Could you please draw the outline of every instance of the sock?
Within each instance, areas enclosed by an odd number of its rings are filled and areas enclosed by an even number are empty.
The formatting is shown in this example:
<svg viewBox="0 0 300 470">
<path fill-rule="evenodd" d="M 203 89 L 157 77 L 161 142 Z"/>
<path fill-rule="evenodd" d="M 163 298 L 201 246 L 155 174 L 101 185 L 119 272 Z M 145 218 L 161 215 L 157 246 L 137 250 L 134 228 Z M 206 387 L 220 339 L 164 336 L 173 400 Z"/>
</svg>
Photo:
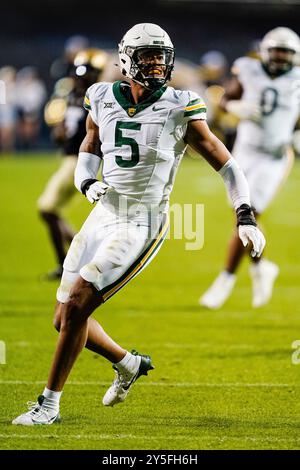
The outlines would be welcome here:
<svg viewBox="0 0 300 470">
<path fill-rule="evenodd" d="M 124 358 L 119 362 L 116 365 L 119 371 L 124 377 L 126 379 L 130 380 L 132 376 L 136 373 L 138 369 L 140 364 L 140 360 L 139 356 L 136 356 L 128 352 L 127 352 Z"/>
<path fill-rule="evenodd" d="M 59 392 L 50 390 L 46 387 L 45 388 L 43 392 L 43 396 L 45 397 L 43 404 L 44 407 L 48 409 L 57 410 L 59 410 L 59 404 L 62 391 Z"/>
<path fill-rule="evenodd" d="M 268 262 L 268 261 L 263 258 L 258 259 L 260 260 L 254 261 L 252 260 L 251 264 L 250 265 L 250 272 L 252 272 L 254 274 L 260 275 L 262 271 Z"/>
</svg>

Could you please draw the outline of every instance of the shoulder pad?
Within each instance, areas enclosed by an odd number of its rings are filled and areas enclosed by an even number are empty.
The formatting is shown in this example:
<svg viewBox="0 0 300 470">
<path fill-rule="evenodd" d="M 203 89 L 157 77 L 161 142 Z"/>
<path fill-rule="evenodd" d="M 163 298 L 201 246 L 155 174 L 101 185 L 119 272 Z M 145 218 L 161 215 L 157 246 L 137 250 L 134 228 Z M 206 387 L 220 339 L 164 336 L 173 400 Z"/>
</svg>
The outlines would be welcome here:
<svg viewBox="0 0 300 470">
<path fill-rule="evenodd" d="M 183 107 L 184 114 L 184 118 L 188 118 L 188 120 L 193 119 L 206 119 L 206 105 L 203 99 L 196 92 L 189 90 L 182 92 L 181 98 L 181 102 Z"/>
<path fill-rule="evenodd" d="M 84 100 L 84 105 L 85 109 L 90 110 L 92 109 L 93 104 L 99 103 L 104 97 L 106 93 L 111 85 L 111 83 L 105 82 L 98 82 L 100 83 L 96 83 L 89 87 L 86 93 Z"/>
</svg>

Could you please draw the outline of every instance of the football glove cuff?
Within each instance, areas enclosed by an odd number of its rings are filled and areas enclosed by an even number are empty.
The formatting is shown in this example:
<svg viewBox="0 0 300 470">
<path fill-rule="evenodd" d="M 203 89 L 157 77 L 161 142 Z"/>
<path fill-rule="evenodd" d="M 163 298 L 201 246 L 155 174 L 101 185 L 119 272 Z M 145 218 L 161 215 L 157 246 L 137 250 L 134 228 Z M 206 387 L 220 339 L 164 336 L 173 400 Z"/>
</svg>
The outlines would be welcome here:
<svg viewBox="0 0 300 470">
<path fill-rule="evenodd" d="M 80 189 L 83 195 L 84 194 L 86 197 L 86 193 L 88 189 L 89 189 L 92 184 L 98 181 L 97 179 L 86 179 L 88 180 L 84 180 L 81 184 L 81 188 Z"/>
<path fill-rule="evenodd" d="M 250 206 L 246 204 L 242 204 L 236 211 L 237 217 L 237 226 L 244 225 L 251 225 L 256 227 L 257 225 L 254 215 L 253 211 Z"/>
<path fill-rule="evenodd" d="M 106 183 L 98 181 L 99 180 L 91 180 L 85 184 L 85 195 L 89 202 L 93 204 L 98 201 L 105 194 L 109 187 Z"/>
<path fill-rule="evenodd" d="M 261 256 L 266 243 L 265 238 L 263 234 L 259 229 L 256 222 L 253 211 L 249 205 L 243 204 L 236 210 L 237 218 L 237 224 L 239 237 L 242 242 L 244 247 L 248 246 L 249 242 L 252 247 L 251 252 L 251 257 L 259 257 Z"/>
</svg>

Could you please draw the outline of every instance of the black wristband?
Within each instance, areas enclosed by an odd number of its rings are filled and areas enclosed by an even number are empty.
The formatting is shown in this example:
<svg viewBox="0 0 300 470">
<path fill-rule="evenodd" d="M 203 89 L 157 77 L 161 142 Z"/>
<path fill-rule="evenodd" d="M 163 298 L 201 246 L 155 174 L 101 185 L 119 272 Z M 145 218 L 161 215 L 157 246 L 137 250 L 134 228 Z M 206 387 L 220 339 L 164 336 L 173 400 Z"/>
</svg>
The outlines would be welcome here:
<svg viewBox="0 0 300 470">
<path fill-rule="evenodd" d="M 250 206 L 246 204 L 242 204 L 236 211 L 237 217 L 237 226 L 242 225 L 250 225 L 257 226 L 253 211 Z"/>
<path fill-rule="evenodd" d="M 80 188 L 82 193 L 85 195 L 86 195 L 86 192 L 92 184 L 98 181 L 97 179 L 88 179 L 84 180 L 81 184 L 81 188 Z"/>
</svg>

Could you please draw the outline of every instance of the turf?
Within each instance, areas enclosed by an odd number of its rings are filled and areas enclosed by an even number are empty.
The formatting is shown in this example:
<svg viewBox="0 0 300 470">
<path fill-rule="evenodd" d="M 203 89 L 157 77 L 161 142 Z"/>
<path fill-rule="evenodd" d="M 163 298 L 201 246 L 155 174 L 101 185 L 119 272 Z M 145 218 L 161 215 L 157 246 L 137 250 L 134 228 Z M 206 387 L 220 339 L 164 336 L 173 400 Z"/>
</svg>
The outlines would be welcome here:
<svg viewBox="0 0 300 470">
<path fill-rule="evenodd" d="M 57 336 L 51 324 L 57 284 L 40 281 L 40 275 L 56 265 L 45 229 L 37 215 L 36 201 L 49 176 L 60 163 L 54 155 L 28 155 L 0 159 L 2 201 L 0 302 L 1 311 L 0 340 L 5 341 L 7 351 L 6 364 L 0 364 L 0 449 L 300 449 L 300 419 L 299 380 L 300 366 L 291 365 L 292 342 L 300 338 L 299 275 L 299 223 L 300 202 L 299 195 L 300 161 L 296 164 L 289 180 L 265 215 L 263 221 L 267 232 L 269 257 L 280 265 L 281 272 L 271 304 L 259 310 L 251 309 L 251 291 L 247 260 L 243 265 L 234 294 L 222 310 L 210 313 L 197 305 L 199 296 L 210 283 L 221 267 L 232 224 L 232 218 L 220 178 L 203 162 L 185 158 L 180 168 L 172 198 L 173 203 L 205 203 L 205 242 L 202 251 L 186 251 L 185 240 L 167 240 L 157 257 L 145 271 L 96 312 L 96 316 L 108 332 L 126 348 L 133 348 L 151 355 L 156 368 L 146 377 L 139 379 L 124 404 L 108 409 L 102 406 L 101 399 L 113 376 L 110 364 L 86 350 L 82 353 L 71 375 L 62 398 L 62 423 L 56 426 L 27 428 L 11 426 L 11 420 L 25 410 L 27 400 L 34 400 L 43 388 Z M 91 207 L 79 194 L 73 200 L 67 211 L 68 217 L 78 229 Z"/>
</svg>

